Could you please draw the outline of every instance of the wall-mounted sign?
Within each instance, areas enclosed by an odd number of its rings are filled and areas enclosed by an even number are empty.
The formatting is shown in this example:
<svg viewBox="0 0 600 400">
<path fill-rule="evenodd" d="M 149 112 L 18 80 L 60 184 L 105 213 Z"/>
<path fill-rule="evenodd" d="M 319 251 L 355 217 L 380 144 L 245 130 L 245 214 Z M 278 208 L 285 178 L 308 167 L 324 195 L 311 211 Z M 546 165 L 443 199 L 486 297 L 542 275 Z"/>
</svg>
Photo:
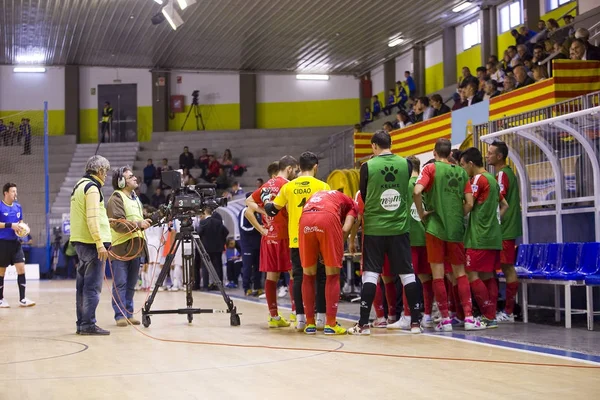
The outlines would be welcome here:
<svg viewBox="0 0 600 400">
<path fill-rule="evenodd" d="M 90 91 L 92 96 L 96 95 L 96 88 L 91 88 L 91 89 Z"/>
<path fill-rule="evenodd" d="M 182 76 L 177 76 L 176 80 L 177 84 L 181 84 L 182 82 Z"/>
<path fill-rule="evenodd" d="M 158 86 L 165 86 L 165 78 L 163 77 L 159 77 L 158 80 Z"/>
</svg>

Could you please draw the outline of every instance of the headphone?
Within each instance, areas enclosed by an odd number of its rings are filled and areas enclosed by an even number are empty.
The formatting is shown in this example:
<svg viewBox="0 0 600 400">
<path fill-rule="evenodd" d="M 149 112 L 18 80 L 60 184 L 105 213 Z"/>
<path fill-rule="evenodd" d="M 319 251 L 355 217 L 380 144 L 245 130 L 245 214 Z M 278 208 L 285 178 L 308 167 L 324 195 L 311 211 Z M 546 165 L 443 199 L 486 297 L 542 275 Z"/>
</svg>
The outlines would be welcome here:
<svg viewBox="0 0 600 400">
<path fill-rule="evenodd" d="M 119 189 L 124 189 L 126 186 L 126 180 L 123 174 L 126 168 L 127 167 L 122 167 L 117 170 L 117 185 Z"/>
</svg>

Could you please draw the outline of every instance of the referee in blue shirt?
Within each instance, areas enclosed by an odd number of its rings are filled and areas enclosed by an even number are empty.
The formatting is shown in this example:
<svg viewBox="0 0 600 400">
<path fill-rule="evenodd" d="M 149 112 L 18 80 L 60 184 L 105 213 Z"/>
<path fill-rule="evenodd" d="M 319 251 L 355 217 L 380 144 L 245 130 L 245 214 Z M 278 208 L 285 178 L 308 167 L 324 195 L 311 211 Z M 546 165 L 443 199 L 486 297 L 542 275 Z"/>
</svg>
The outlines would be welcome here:
<svg viewBox="0 0 600 400">
<path fill-rule="evenodd" d="M 4 278 L 7 266 L 15 264 L 17 272 L 17 278 L 20 300 L 19 305 L 23 307 L 35 306 L 35 302 L 30 300 L 25 297 L 26 282 L 25 275 L 25 259 L 21 244 L 16 232 L 19 228 L 19 223 L 23 221 L 22 214 L 22 207 L 17 201 L 17 188 L 15 183 L 6 183 L 3 188 L 3 200 L 0 204 L 0 308 L 6 308 L 10 307 L 8 303 L 4 298 Z"/>
</svg>

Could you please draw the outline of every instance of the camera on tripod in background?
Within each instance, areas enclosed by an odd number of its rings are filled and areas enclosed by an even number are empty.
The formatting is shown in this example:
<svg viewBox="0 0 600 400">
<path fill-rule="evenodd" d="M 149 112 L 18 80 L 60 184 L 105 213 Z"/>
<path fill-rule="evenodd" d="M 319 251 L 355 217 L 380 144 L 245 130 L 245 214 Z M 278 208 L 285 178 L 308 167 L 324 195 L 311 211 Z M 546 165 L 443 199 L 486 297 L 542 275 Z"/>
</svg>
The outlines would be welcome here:
<svg viewBox="0 0 600 400">
<path fill-rule="evenodd" d="M 199 105 L 199 90 L 194 90 L 192 93 L 192 105 Z"/>
</svg>

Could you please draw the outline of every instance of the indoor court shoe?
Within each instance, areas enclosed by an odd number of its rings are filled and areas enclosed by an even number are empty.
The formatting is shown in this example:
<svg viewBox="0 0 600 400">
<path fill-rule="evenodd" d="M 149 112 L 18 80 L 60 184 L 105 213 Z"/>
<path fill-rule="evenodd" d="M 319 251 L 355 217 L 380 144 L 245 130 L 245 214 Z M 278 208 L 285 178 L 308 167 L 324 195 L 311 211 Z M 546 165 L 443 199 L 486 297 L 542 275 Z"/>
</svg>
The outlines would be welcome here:
<svg viewBox="0 0 600 400">
<path fill-rule="evenodd" d="M 116 323 L 117 327 L 127 327 L 128 325 L 128 324 L 125 318 L 121 318 L 121 319 L 116 320 Z"/>
<path fill-rule="evenodd" d="M 498 323 L 514 323 L 515 321 L 515 319 L 514 314 L 507 314 L 503 311 L 502 311 L 498 313 L 497 312 L 496 319 Z"/>
<path fill-rule="evenodd" d="M 317 313 L 316 316 L 316 326 L 317 330 L 322 331 L 324 330 L 325 326 L 326 318 L 325 314 L 321 313 Z"/>
<path fill-rule="evenodd" d="M 485 325 L 486 329 L 494 329 L 498 327 L 498 323 L 496 320 L 492 320 L 488 319 L 485 317 L 481 317 L 480 322 L 483 325 Z"/>
<path fill-rule="evenodd" d="M 291 312 L 289 316 L 289 322 L 291 323 L 295 323 L 296 321 L 296 315 L 295 311 L 293 312 Z"/>
<path fill-rule="evenodd" d="M 269 321 L 268 322 L 269 328 L 273 328 L 288 327 L 290 326 L 290 323 L 280 316 L 276 317 L 270 317 Z"/>
<path fill-rule="evenodd" d="M 415 323 L 411 323 L 411 327 L 410 330 L 411 334 L 420 334 L 424 331 L 423 330 L 420 323 L 418 322 L 413 322 Z"/>
<path fill-rule="evenodd" d="M 80 331 L 80 335 L 110 335 L 110 331 L 102 329 L 96 325 L 93 326 L 93 327 L 85 329 L 81 329 Z"/>
<path fill-rule="evenodd" d="M 485 330 L 486 328 L 485 324 L 481 323 L 479 320 L 475 319 L 472 317 L 468 318 L 465 318 L 464 323 L 464 329 L 467 331 Z"/>
<path fill-rule="evenodd" d="M 302 315 L 297 315 L 296 328 L 297 331 L 304 331 L 307 325 L 306 322 L 306 318 L 304 314 L 300 314 Z"/>
<path fill-rule="evenodd" d="M 278 290 L 278 295 L 277 293 L 278 298 L 280 298 L 285 297 L 288 293 L 288 288 L 285 286 L 281 286 Z"/>
<path fill-rule="evenodd" d="M 434 326 L 434 322 L 431 316 L 432 315 L 424 315 L 421 321 L 421 327 L 424 329 L 432 329 Z"/>
<path fill-rule="evenodd" d="M 362 326 L 357 322 L 355 325 L 347 330 L 347 333 L 351 335 L 370 335 L 370 326 L 367 324 Z"/>
<path fill-rule="evenodd" d="M 23 299 L 19 301 L 19 306 L 22 307 L 28 307 L 35 306 L 36 304 L 35 302 L 27 298 L 23 298 Z"/>
<path fill-rule="evenodd" d="M 388 322 L 385 317 L 380 317 L 382 318 L 376 318 L 371 324 L 372 327 L 375 328 L 386 328 L 388 324 Z"/>
<path fill-rule="evenodd" d="M 10 306 L 8 302 L 4 299 L 0 299 L 0 308 L 10 308 Z"/>
<path fill-rule="evenodd" d="M 402 315 L 400 319 L 394 323 L 392 324 L 387 324 L 387 329 L 393 329 L 410 330 L 411 328 L 411 317 Z"/>
<path fill-rule="evenodd" d="M 453 327 L 451 318 L 445 318 L 436 325 L 434 329 L 437 332 L 452 332 Z"/>
<path fill-rule="evenodd" d="M 335 326 L 325 325 L 324 330 L 324 334 L 327 335 L 345 335 L 348 331 L 340 325 L 340 324 L 336 322 Z"/>
<path fill-rule="evenodd" d="M 140 321 L 132 317 L 130 319 L 129 317 L 129 322 L 133 325 L 140 325 L 141 323 Z"/>
<path fill-rule="evenodd" d="M 305 334 L 310 335 L 315 335 L 317 330 L 316 325 L 314 324 L 309 324 L 305 326 L 304 332 Z"/>
</svg>

